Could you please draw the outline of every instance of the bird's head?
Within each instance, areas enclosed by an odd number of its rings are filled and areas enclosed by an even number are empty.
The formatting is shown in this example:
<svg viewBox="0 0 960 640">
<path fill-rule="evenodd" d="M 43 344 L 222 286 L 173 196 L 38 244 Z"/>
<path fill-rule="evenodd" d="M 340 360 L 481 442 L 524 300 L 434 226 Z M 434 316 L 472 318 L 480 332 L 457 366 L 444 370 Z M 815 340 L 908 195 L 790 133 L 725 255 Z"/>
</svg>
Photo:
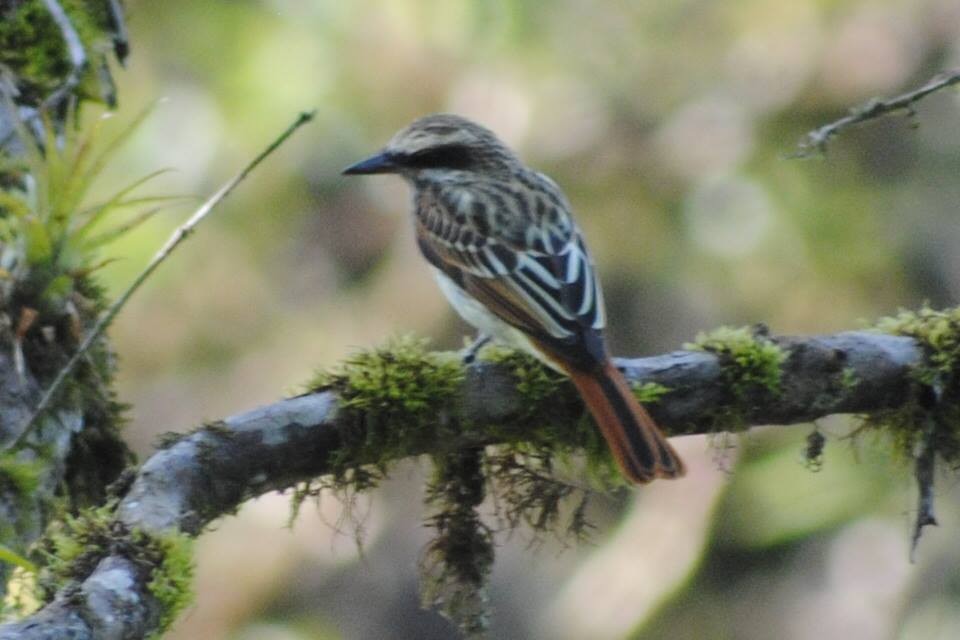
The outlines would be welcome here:
<svg viewBox="0 0 960 640">
<path fill-rule="evenodd" d="M 470 173 L 493 175 L 507 172 L 519 165 L 519 161 L 510 149 L 505 145 L 488 129 L 465 118 L 449 114 L 434 114 L 418 119 L 397 133 L 379 153 L 347 168 L 343 173 L 349 175 L 387 173 L 395 173 L 411 180 L 427 178 L 441 179 L 445 177 Z"/>
</svg>

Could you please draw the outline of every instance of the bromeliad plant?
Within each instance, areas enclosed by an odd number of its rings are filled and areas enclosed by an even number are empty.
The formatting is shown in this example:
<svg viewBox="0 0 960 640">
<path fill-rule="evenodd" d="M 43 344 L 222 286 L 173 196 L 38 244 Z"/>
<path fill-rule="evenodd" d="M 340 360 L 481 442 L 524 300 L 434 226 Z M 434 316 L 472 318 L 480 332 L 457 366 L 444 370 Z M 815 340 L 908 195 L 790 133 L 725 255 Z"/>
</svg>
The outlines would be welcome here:
<svg viewBox="0 0 960 640">
<path fill-rule="evenodd" d="M 103 305 L 96 287 L 91 282 L 88 275 L 108 262 L 102 258 L 102 248 L 155 215 L 170 197 L 137 197 L 134 191 L 164 171 L 145 176 L 101 201 L 89 203 L 91 188 L 113 153 L 136 129 L 148 112 L 142 114 L 117 134 L 104 141 L 104 130 L 109 114 L 101 116 L 85 129 L 73 126 L 57 132 L 50 118 L 42 116 L 31 123 L 16 124 L 20 155 L 0 157 L 0 310 L 4 315 L 2 323 L 14 345 L 18 366 L 22 369 L 21 345 L 29 332 L 43 327 L 46 341 L 75 344 L 91 316 Z M 76 122 L 72 113 L 66 122 Z"/>
</svg>

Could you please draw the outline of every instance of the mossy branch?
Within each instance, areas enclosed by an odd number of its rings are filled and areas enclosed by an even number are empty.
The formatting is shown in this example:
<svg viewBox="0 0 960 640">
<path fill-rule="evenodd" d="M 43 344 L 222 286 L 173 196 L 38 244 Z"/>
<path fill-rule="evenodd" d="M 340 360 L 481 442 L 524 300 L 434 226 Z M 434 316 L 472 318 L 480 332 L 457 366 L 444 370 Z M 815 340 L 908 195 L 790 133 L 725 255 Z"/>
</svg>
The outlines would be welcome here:
<svg viewBox="0 0 960 640">
<path fill-rule="evenodd" d="M 423 454 L 444 455 L 500 443 L 530 443 L 561 449 L 583 445 L 583 409 L 572 387 L 563 380 L 543 374 L 532 362 L 513 356 L 500 356 L 461 367 L 458 354 L 423 354 L 418 359 L 408 343 L 397 353 L 381 349 L 375 358 L 356 357 L 342 371 L 322 377 L 326 388 L 234 416 L 171 440 L 143 465 L 111 516 L 126 531 L 138 531 L 151 540 L 172 535 L 198 536 L 212 520 L 235 511 L 244 500 L 271 491 L 284 490 L 323 475 L 340 474 L 369 465 L 382 468 L 395 459 Z M 948 362 L 941 355 L 960 341 L 944 340 L 944 326 L 952 326 L 954 312 L 924 312 L 886 325 L 895 335 L 863 331 L 813 337 L 774 337 L 762 331 L 734 332 L 726 343 L 718 333 L 702 338 L 697 349 L 646 358 L 617 360 L 631 382 L 641 389 L 656 389 L 658 400 L 649 409 L 670 434 L 707 433 L 725 426 L 721 419 L 735 414 L 743 425 L 800 423 L 840 412 L 888 416 L 900 409 L 913 416 L 920 410 L 931 365 L 943 375 Z M 143 554 L 132 558 L 127 545 L 122 545 L 98 562 L 87 577 L 63 588 L 47 606 L 25 620 L 0 627 L 0 639 L 62 638 L 140 637 L 154 630 L 162 607 L 143 576 Z M 922 420 L 912 426 L 914 436 L 951 455 L 954 433 L 924 434 L 930 422 Z M 364 398 L 348 385 L 359 379 L 367 385 Z M 379 429 L 386 415 L 393 425 L 414 429 Z M 377 443 L 376 432 L 389 433 L 389 441 Z M 409 390 L 417 390 L 416 402 L 410 402 Z M 955 401 L 944 395 L 938 406 Z M 909 427 L 893 420 L 898 431 Z M 144 606 L 128 606 L 133 599 Z"/>
</svg>

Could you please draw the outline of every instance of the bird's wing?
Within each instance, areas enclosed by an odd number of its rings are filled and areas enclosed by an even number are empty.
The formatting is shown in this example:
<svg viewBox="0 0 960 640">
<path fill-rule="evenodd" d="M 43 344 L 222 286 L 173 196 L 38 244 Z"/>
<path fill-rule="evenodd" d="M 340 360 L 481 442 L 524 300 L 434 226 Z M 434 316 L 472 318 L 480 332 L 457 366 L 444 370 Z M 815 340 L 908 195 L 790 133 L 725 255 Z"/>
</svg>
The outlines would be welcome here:
<svg viewBox="0 0 960 640">
<path fill-rule="evenodd" d="M 502 319 L 541 342 L 575 345 L 604 327 L 604 305 L 592 262 L 581 235 L 560 200 L 536 193 L 499 193 L 499 197 L 486 197 L 482 191 L 472 190 L 468 195 L 457 194 L 438 200 L 419 203 L 417 236 L 422 250 L 431 262 Z M 497 224 L 496 212 L 490 207 L 517 206 L 516 198 L 528 198 L 524 205 L 535 213 L 514 226 Z M 506 222 L 519 220 L 513 215 Z M 432 212 L 422 207 L 436 207 Z"/>
</svg>

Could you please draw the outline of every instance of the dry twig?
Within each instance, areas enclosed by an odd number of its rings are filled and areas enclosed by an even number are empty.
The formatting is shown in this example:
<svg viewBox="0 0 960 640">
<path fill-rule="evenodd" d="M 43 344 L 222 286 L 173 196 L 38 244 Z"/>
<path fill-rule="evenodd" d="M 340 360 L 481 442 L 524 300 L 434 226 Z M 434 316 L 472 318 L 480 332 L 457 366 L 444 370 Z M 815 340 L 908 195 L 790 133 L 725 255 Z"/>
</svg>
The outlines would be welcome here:
<svg viewBox="0 0 960 640">
<path fill-rule="evenodd" d="M 808 132 L 799 144 L 798 149 L 791 157 L 808 157 L 817 153 L 825 153 L 830 140 L 846 128 L 866 121 L 901 112 L 913 116 L 915 104 L 929 95 L 950 86 L 960 83 L 960 68 L 939 74 L 919 88 L 888 99 L 874 98 L 858 106 L 851 108 L 846 116 Z"/>
</svg>

